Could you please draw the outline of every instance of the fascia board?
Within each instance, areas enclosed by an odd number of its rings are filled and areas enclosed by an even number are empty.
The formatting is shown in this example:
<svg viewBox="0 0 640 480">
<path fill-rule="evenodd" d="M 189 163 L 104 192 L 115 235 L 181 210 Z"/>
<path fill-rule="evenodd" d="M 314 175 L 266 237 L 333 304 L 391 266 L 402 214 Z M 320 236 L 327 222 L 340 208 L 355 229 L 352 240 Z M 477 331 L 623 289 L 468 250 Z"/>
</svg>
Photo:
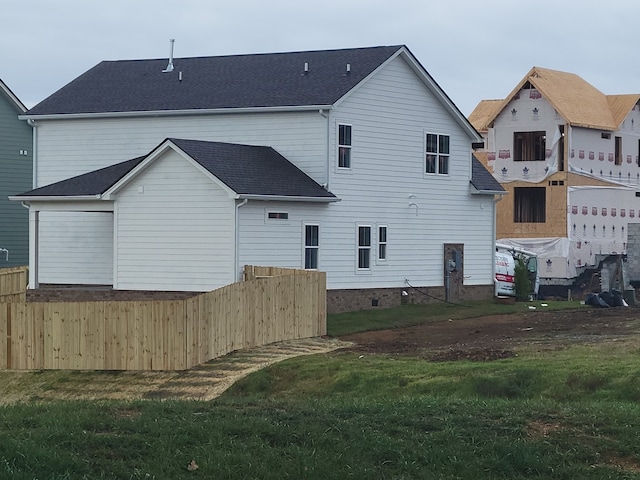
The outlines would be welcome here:
<svg viewBox="0 0 640 480">
<path fill-rule="evenodd" d="M 259 113 L 282 112 L 295 112 L 325 110 L 331 109 L 332 105 L 301 105 L 299 106 L 255 107 L 237 108 L 201 109 L 173 110 L 144 111 L 122 112 L 109 112 L 62 114 L 36 115 L 25 114 L 17 117 L 22 120 L 48 120 L 71 119 L 110 118 L 137 117 L 155 117 L 178 116 L 210 115 L 227 114 Z"/>
<path fill-rule="evenodd" d="M 338 202 L 342 199 L 335 197 L 313 197 L 291 196 L 260 195 L 241 194 L 237 196 L 240 199 L 267 201 L 294 202 L 326 203 Z"/>
</svg>

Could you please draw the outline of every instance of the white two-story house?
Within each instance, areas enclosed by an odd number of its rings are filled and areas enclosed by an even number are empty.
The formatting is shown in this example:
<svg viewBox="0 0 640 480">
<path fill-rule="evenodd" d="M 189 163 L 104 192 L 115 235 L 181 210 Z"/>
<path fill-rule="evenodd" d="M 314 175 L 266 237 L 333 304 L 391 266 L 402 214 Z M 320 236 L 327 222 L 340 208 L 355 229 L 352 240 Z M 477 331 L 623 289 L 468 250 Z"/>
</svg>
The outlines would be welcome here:
<svg viewBox="0 0 640 480">
<path fill-rule="evenodd" d="M 232 56 L 101 62 L 22 115 L 35 127 L 35 189 L 13 197 L 30 208 L 30 287 L 91 286 L 117 291 L 207 291 L 239 280 L 245 264 L 324 270 L 327 274 L 329 312 L 397 304 L 404 292 L 417 302 L 430 299 L 419 291 L 454 298 L 487 298 L 493 294 L 493 257 L 495 234 L 495 199 L 505 191 L 472 155 L 473 145 L 483 139 L 405 45 L 366 48 Z"/>
</svg>

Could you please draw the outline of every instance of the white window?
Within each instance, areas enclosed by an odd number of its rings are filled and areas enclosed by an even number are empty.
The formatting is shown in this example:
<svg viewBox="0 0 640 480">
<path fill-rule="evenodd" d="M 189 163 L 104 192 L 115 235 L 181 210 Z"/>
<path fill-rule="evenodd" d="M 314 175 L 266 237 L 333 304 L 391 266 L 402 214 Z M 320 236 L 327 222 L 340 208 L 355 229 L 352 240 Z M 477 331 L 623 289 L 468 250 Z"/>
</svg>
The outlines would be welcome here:
<svg viewBox="0 0 640 480">
<path fill-rule="evenodd" d="M 304 224 L 304 231 L 305 242 L 304 253 L 304 269 L 318 269 L 319 243 L 319 225 L 315 224 Z"/>
<path fill-rule="evenodd" d="M 338 167 L 341 168 L 347 169 L 351 168 L 352 131 L 351 125 L 339 124 L 338 127 Z"/>
<path fill-rule="evenodd" d="M 278 222 L 287 223 L 289 218 L 288 212 L 284 211 L 277 211 L 265 210 L 265 222 Z"/>
<path fill-rule="evenodd" d="M 449 171 L 450 137 L 446 135 L 427 133 L 425 139 L 425 173 L 430 174 L 434 174 L 447 175 Z"/>
<path fill-rule="evenodd" d="M 383 262 L 387 260 L 387 225 L 378 225 L 378 261 Z"/>
<path fill-rule="evenodd" d="M 358 226 L 357 251 L 357 266 L 358 270 L 368 270 L 371 266 L 371 226 Z"/>
</svg>

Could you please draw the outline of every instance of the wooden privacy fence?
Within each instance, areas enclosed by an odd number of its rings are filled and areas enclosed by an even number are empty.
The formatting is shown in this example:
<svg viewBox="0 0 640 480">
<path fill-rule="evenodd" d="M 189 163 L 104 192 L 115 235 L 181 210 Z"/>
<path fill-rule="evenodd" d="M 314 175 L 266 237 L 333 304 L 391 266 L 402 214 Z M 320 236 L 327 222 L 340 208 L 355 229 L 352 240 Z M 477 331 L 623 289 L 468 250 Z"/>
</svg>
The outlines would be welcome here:
<svg viewBox="0 0 640 480">
<path fill-rule="evenodd" d="M 20 267 L 0 269 L 0 303 L 15 302 L 25 302 L 28 279 L 28 269 L 26 266 Z"/>
<path fill-rule="evenodd" d="M 262 275 L 184 300 L 166 301 L 87 302 L 77 303 L 12 302 L 0 306 L 0 369 L 182 370 L 237 350 L 285 340 L 326 335 L 326 275 L 322 272 L 287 270 L 275 276 Z M 263 271 L 255 267 L 247 267 L 252 272 Z"/>
</svg>

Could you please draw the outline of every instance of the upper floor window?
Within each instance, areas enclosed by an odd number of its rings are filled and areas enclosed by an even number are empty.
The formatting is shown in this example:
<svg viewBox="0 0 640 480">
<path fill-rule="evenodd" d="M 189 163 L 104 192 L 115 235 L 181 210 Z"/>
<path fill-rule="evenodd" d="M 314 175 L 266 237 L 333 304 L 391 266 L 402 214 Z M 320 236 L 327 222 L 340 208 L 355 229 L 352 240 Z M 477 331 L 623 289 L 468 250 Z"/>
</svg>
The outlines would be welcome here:
<svg viewBox="0 0 640 480">
<path fill-rule="evenodd" d="M 425 173 L 430 174 L 440 174 L 444 175 L 448 174 L 449 166 L 450 142 L 450 137 L 447 135 L 443 135 L 428 133 L 426 134 L 425 153 Z"/>
<path fill-rule="evenodd" d="M 338 168 L 351 168 L 351 160 L 352 138 L 352 125 L 339 124 L 338 129 Z"/>
<path fill-rule="evenodd" d="M 514 132 L 514 161 L 544 161 L 546 157 L 546 131 L 536 131 L 534 132 Z"/>
</svg>

